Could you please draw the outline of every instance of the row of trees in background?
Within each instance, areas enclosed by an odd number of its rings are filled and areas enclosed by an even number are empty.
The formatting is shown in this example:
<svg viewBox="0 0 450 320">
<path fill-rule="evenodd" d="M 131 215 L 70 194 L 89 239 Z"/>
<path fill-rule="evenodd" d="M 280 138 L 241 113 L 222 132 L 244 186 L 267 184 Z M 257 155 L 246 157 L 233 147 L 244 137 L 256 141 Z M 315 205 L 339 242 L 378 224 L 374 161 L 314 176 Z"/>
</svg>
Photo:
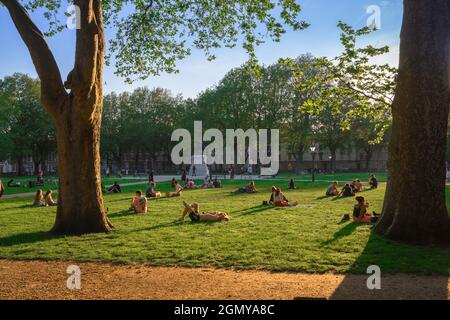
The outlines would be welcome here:
<svg viewBox="0 0 450 320">
<path fill-rule="evenodd" d="M 23 168 L 22 164 L 25 158 L 29 157 L 33 158 L 35 168 L 43 167 L 48 156 L 56 151 L 55 128 L 51 120 L 43 108 L 40 99 L 40 85 L 39 80 L 33 79 L 26 75 L 18 73 L 0 80 L 0 161 L 5 160 L 17 161 L 18 175 L 22 174 Z"/>
<path fill-rule="evenodd" d="M 367 169 L 375 148 L 386 141 L 386 129 L 390 119 L 389 108 L 380 108 L 384 114 L 381 120 L 368 114 L 357 113 L 360 101 L 352 91 L 330 92 L 340 87 L 329 80 L 329 70 L 323 67 L 322 61 L 308 54 L 289 61 L 283 60 L 278 63 L 260 68 L 257 74 L 249 73 L 247 66 L 234 69 L 227 73 L 218 84 L 204 91 L 194 100 L 172 95 L 167 89 L 157 89 L 139 88 L 132 92 L 112 93 L 105 96 L 101 140 L 101 151 L 104 162 L 117 164 L 120 168 L 126 154 L 133 154 L 136 169 L 140 156 L 145 153 L 150 156 L 152 168 L 159 155 L 169 156 L 173 144 L 170 140 L 172 131 L 178 128 L 193 129 L 194 120 L 202 120 L 205 128 L 231 129 L 244 128 L 266 129 L 280 128 L 282 142 L 288 147 L 288 151 L 296 161 L 300 162 L 312 143 L 316 143 L 331 154 L 331 170 L 335 169 L 337 149 L 355 149 L 364 154 Z M 2 131 L 1 157 L 15 160 L 19 163 L 25 156 L 33 156 L 36 168 L 56 149 L 55 128 L 39 102 L 39 81 L 22 74 L 16 74 L 0 81 L 0 107 L 5 111 L 1 112 L 0 127 Z M 320 103 L 320 107 L 310 107 Z"/>
</svg>

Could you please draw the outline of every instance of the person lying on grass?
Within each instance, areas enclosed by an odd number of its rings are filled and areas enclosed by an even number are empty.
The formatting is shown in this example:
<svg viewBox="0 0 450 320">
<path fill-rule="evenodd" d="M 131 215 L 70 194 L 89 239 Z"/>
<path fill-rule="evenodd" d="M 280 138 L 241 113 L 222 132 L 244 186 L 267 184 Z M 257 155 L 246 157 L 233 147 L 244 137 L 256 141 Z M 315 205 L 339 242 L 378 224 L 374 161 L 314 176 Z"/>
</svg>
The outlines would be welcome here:
<svg viewBox="0 0 450 320">
<path fill-rule="evenodd" d="M 47 191 L 44 198 L 45 202 L 45 206 L 56 206 L 57 204 L 57 202 L 52 199 L 52 192 L 51 190 L 47 190 Z"/>
<path fill-rule="evenodd" d="M 229 221 L 230 217 L 225 213 L 221 212 L 206 212 L 200 213 L 199 206 L 196 202 L 190 205 L 187 202 L 183 201 L 184 209 L 182 216 L 179 220 L 183 222 L 187 214 L 191 220 L 191 221 L 195 222 L 216 221 Z"/>
<path fill-rule="evenodd" d="M 175 186 L 174 184 L 175 190 L 175 192 L 166 192 L 166 197 L 175 197 L 180 196 L 183 189 L 179 183 L 175 181 Z"/>
<path fill-rule="evenodd" d="M 365 201 L 364 197 L 359 196 L 354 199 L 358 202 L 354 205 L 353 214 L 353 218 L 354 222 L 361 223 L 374 223 L 378 220 L 379 216 L 379 215 L 374 212 L 370 215 L 367 211 L 368 206 L 369 208 L 369 203 Z"/>
<path fill-rule="evenodd" d="M 239 193 L 256 193 L 257 191 L 256 186 L 254 181 L 250 181 L 248 185 L 246 187 L 240 188 L 235 192 Z"/>
<path fill-rule="evenodd" d="M 156 188 L 156 182 L 154 181 L 153 180 L 150 184 L 149 188 L 146 191 L 146 196 L 149 197 L 161 197 L 161 192 L 155 190 Z"/>
<path fill-rule="evenodd" d="M 135 196 L 132 200 L 130 209 L 134 211 L 136 213 L 147 213 L 147 198 L 142 196 L 142 192 L 138 190 L 137 192 L 136 190 Z"/>
<path fill-rule="evenodd" d="M 45 206 L 43 192 L 40 188 L 39 190 L 37 190 L 34 202 L 33 201 L 33 206 L 37 207 L 44 206 Z"/>
<path fill-rule="evenodd" d="M 277 207 L 290 207 L 297 206 L 299 202 L 289 202 L 289 201 L 285 196 L 281 190 L 281 189 L 274 186 L 272 186 L 272 192 L 271 197 L 269 201 L 270 204 Z"/>
<path fill-rule="evenodd" d="M 326 196 L 338 196 L 340 193 L 339 189 L 337 188 L 338 182 L 336 181 L 334 181 L 328 188 L 326 192 Z"/>
<path fill-rule="evenodd" d="M 21 183 L 19 182 L 14 182 L 14 179 L 10 179 L 7 183 L 7 186 L 10 187 L 21 187 Z"/>
</svg>

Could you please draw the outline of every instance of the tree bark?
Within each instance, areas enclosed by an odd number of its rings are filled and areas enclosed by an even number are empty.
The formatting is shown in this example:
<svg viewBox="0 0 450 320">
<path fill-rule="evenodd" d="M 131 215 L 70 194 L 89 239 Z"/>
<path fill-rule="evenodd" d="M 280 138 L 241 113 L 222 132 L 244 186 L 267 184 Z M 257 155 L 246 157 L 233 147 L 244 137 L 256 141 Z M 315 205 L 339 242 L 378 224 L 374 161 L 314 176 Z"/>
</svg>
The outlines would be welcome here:
<svg viewBox="0 0 450 320">
<path fill-rule="evenodd" d="M 446 0 L 404 0 L 404 18 L 401 36 L 399 78 L 392 110 L 393 116 L 392 136 L 389 148 L 388 168 L 389 176 L 381 219 L 374 229 L 379 233 L 391 239 L 414 244 L 429 245 L 448 245 L 450 241 L 450 224 L 445 197 L 446 145 L 449 104 L 450 36 L 450 2 Z"/>
<path fill-rule="evenodd" d="M 77 30 L 76 43 L 75 64 L 67 82 L 63 85 L 59 69 L 42 33 L 33 22 L 24 8 L 17 0 L 0 0 L 7 8 L 14 23 L 29 51 L 41 82 L 41 99 L 44 106 L 55 122 L 57 134 L 59 188 L 56 220 L 51 232 L 57 234 L 76 235 L 93 232 L 108 232 L 112 226 L 105 213 L 102 196 L 101 185 L 99 144 L 102 106 L 102 73 L 104 54 L 104 38 L 101 0 L 75 0 L 74 4 L 80 8 L 80 15 L 81 28 Z M 71 90 L 70 94 L 64 89 Z"/>
<path fill-rule="evenodd" d="M 81 234 L 95 232 L 108 232 L 112 226 L 105 213 L 103 203 L 101 181 L 100 150 L 100 134 L 102 107 L 102 73 L 104 54 L 104 36 L 101 4 L 100 0 L 79 0 L 74 3 L 79 6 L 81 14 L 81 27 L 77 32 L 75 66 L 72 72 L 70 81 L 67 85 L 71 90 L 63 110 L 59 116 L 56 125 L 57 131 L 58 163 L 60 183 L 58 197 L 58 207 L 56 219 L 52 232 L 58 234 Z"/>
</svg>

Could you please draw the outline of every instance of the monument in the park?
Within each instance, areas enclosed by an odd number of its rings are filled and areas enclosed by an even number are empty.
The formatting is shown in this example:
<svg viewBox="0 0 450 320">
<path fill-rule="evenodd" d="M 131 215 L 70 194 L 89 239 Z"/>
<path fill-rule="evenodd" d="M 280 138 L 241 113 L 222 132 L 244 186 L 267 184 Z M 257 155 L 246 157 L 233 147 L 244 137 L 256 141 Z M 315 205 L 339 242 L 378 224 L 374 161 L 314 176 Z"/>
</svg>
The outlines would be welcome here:
<svg viewBox="0 0 450 320">
<path fill-rule="evenodd" d="M 210 175 L 209 170 L 207 164 L 207 160 L 205 155 L 194 155 L 192 158 L 192 163 L 189 169 L 188 177 L 193 178 L 200 178 L 202 179 Z"/>
</svg>

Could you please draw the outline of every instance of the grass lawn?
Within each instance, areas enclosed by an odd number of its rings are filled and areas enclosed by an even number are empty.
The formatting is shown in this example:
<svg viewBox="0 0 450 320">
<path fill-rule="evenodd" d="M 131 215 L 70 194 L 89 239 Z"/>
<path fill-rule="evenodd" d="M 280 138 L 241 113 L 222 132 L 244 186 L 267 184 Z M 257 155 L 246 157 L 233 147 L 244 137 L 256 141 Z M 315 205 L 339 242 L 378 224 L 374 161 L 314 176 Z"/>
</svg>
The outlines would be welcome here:
<svg viewBox="0 0 450 320">
<path fill-rule="evenodd" d="M 57 188 L 56 180 L 57 182 L 57 177 L 52 176 L 48 176 L 44 177 L 45 185 L 43 186 L 31 188 L 28 187 L 28 182 L 31 181 L 36 182 L 36 177 L 32 176 L 24 177 L 12 177 L 6 176 L 1 178 L 5 188 L 5 195 L 35 192 L 39 189 L 46 190 L 50 189 L 55 191 Z M 112 185 L 115 181 L 119 181 L 119 183 L 137 182 L 146 180 L 145 178 L 139 180 L 131 178 L 113 178 L 115 177 L 108 178 L 104 177 L 102 180 L 103 184 L 106 186 Z M 7 183 L 10 179 L 14 179 L 14 183 L 19 181 L 21 185 L 20 187 L 7 187 Z"/>
<path fill-rule="evenodd" d="M 33 197 L 0 200 L 0 258 L 17 259 L 28 259 L 65 260 L 128 263 L 138 262 L 153 265 L 250 269 L 320 273 L 329 272 L 342 273 L 346 272 L 365 273 L 367 267 L 373 264 L 380 265 L 382 272 L 409 272 L 449 274 L 450 250 L 402 245 L 385 240 L 372 233 L 369 225 L 357 225 L 352 222 L 340 223 L 343 214 L 351 212 L 354 200 L 323 197 L 327 183 L 297 183 L 298 190 L 286 191 L 287 198 L 300 201 L 301 205 L 297 208 L 285 209 L 261 205 L 263 200 L 268 200 L 271 186 L 277 181 L 257 181 L 258 193 L 250 195 L 237 195 L 230 192 L 248 181 L 224 181 L 224 188 L 217 189 L 185 191 L 180 198 L 151 199 L 149 203 L 149 213 L 145 215 L 131 214 L 127 209 L 136 186 L 124 187 L 123 194 L 105 195 L 105 204 L 116 230 L 108 234 L 92 234 L 79 237 L 55 237 L 47 234 L 54 221 L 56 208 L 34 208 L 29 206 Z M 233 219 L 229 222 L 207 223 L 177 222 L 182 210 L 182 200 L 201 203 L 201 209 L 227 211 Z M 379 190 L 367 191 L 363 194 L 371 204 L 372 209 L 380 213 L 385 185 L 381 184 Z M 169 191 L 169 182 L 158 184 L 159 191 Z M 279 186 L 284 187 L 288 182 L 280 181 Z"/>
<path fill-rule="evenodd" d="M 367 183 L 370 177 L 370 173 L 337 173 L 333 174 L 329 173 L 319 174 L 316 173 L 315 177 L 319 182 L 320 180 L 327 181 L 334 181 L 334 180 L 343 182 L 346 181 L 352 181 L 358 179 L 360 179 L 363 183 Z M 277 178 L 287 179 L 292 178 L 303 180 L 311 180 L 311 174 L 294 175 L 291 173 L 286 172 L 278 174 Z M 377 178 L 379 182 L 387 182 L 387 173 L 373 173 Z"/>
</svg>

